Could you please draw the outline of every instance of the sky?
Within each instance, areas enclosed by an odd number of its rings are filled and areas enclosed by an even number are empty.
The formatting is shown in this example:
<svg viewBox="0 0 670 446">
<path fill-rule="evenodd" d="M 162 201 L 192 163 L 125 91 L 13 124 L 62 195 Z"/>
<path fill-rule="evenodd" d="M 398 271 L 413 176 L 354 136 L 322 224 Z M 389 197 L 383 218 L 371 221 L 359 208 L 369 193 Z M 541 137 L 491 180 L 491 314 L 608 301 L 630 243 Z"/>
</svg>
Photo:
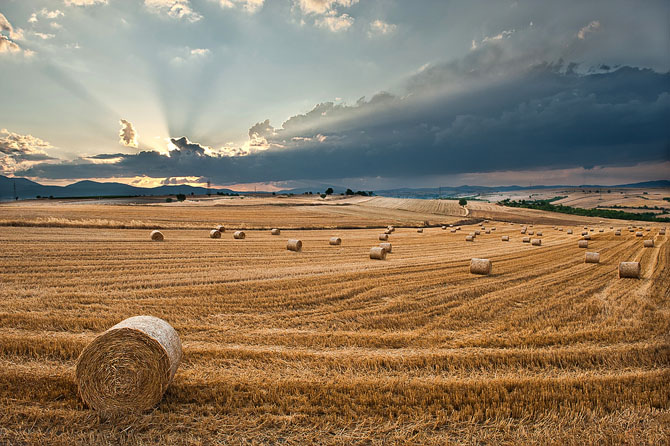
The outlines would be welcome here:
<svg viewBox="0 0 670 446">
<path fill-rule="evenodd" d="M 365 190 L 413 187 L 531 184 L 613 184 L 670 178 L 670 2 L 614 0 L 577 1 L 315 0 L 0 0 L 0 175 L 30 178 L 44 184 L 66 184 L 85 179 L 120 182 L 142 186 L 210 183 L 242 190 L 270 190 L 330 183 Z"/>
</svg>

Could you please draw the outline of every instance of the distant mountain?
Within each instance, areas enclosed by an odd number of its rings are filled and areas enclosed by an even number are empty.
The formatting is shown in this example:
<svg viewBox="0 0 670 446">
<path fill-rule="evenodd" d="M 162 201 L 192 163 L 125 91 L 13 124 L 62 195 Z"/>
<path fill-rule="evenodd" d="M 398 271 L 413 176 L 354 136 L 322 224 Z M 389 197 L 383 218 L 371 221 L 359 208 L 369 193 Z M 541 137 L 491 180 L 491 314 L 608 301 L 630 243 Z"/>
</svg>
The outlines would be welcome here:
<svg viewBox="0 0 670 446">
<path fill-rule="evenodd" d="M 46 186 L 24 178 L 11 178 L 0 175 L 0 200 L 11 200 L 14 196 L 14 186 L 16 190 L 16 195 L 21 199 L 36 198 L 37 196 L 58 198 L 75 197 L 127 196 L 152 196 L 173 195 L 181 193 L 187 195 L 193 194 L 202 195 L 207 193 L 207 188 L 184 185 L 167 185 L 151 188 L 138 187 L 120 183 L 103 183 L 87 180 L 82 181 L 65 186 Z M 235 193 L 231 190 L 212 188 L 210 192 Z"/>
<path fill-rule="evenodd" d="M 14 185 L 16 189 L 16 193 L 20 199 L 52 196 L 56 198 L 77 197 L 130 196 L 153 196 L 174 195 L 180 193 L 187 195 L 193 194 L 198 195 L 206 194 L 208 190 L 202 187 L 196 187 L 185 185 L 167 185 L 151 188 L 138 187 L 120 183 L 104 183 L 87 180 L 81 181 L 65 186 L 51 186 L 43 185 L 24 178 L 11 178 L 0 175 L 0 200 L 11 200 L 14 196 Z M 424 198 L 457 197 L 531 189 L 627 188 L 670 188 L 670 180 L 659 180 L 636 183 L 617 185 L 591 185 L 569 186 L 561 185 L 524 187 L 519 185 L 494 187 L 465 185 L 456 187 L 426 188 L 399 188 L 374 191 L 376 195 L 392 197 L 411 198 Z M 306 192 L 323 192 L 330 187 L 334 189 L 335 195 L 346 192 L 346 187 L 319 183 L 315 183 L 312 187 L 303 187 L 279 191 L 278 194 L 302 194 Z M 234 193 L 231 189 L 212 188 L 210 192 Z"/>
</svg>

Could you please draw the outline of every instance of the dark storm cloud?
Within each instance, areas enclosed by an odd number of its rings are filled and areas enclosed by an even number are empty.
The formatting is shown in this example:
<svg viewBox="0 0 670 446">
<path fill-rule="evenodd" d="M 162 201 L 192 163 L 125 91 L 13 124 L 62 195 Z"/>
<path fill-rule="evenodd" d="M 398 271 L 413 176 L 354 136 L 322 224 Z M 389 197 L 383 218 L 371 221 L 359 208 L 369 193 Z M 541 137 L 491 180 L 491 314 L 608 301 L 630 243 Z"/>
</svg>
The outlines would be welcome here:
<svg viewBox="0 0 670 446">
<path fill-rule="evenodd" d="M 489 50 L 474 55 L 472 60 L 429 68 L 411 78 L 404 96 L 382 93 L 350 106 L 330 103 L 317 104 L 311 111 L 290 118 L 279 128 L 273 128 L 268 120 L 257 124 L 248 132 L 266 139 L 271 149 L 242 156 L 210 155 L 206 148 L 183 137 L 171 140 L 176 149 L 165 155 L 154 152 L 141 152 L 136 155 L 126 155 L 115 164 L 70 163 L 37 165 L 17 174 L 35 177 L 64 178 L 146 175 L 154 177 L 187 176 L 206 176 L 219 183 L 368 176 L 389 177 L 528 169 L 541 169 L 635 164 L 642 161 L 670 160 L 670 75 L 626 66 L 612 71 L 603 66 L 593 72 L 573 64 L 541 64 L 496 77 L 497 53 Z M 453 92 L 449 84 L 459 84 Z"/>
</svg>

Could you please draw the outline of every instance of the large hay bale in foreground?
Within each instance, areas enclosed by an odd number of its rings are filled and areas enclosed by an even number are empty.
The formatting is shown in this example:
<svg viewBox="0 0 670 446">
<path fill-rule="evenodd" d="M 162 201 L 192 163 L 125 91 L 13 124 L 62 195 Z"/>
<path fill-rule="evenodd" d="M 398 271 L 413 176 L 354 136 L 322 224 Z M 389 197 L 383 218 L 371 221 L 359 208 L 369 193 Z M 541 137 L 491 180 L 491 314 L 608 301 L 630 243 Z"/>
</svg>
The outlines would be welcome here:
<svg viewBox="0 0 670 446">
<path fill-rule="evenodd" d="M 501 240 L 504 241 L 509 241 L 509 236 L 505 235 L 506 236 L 502 236 Z"/>
<path fill-rule="evenodd" d="M 280 229 L 276 228 L 272 228 L 274 229 L 271 229 L 271 235 L 280 235 L 281 233 Z"/>
<path fill-rule="evenodd" d="M 216 230 L 220 232 L 220 233 L 224 233 L 225 231 L 225 227 L 222 225 L 218 225 L 217 227 L 216 225 Z"/>
<path fill-rule="evenodd" d="M 216 229 L 212 229 L 209 234 L 210 238 L 215 239 L 220 239 L 221 237 L 221 232 L 220 232 Z"/>
<path fill-rule="evenodd" d="M 585 255 L 585 263 L 599 263 L 600 259 L 600 254 L 595 252 L 586 252 Z"/>
<path fill-rule="evenodd" d="M 532 239 L 531 241 L 531 245 L 536 246 L 541 246 L 542 240 L 540 239 Z"/>
<path fill-rule="evenodd" d="M 581 248 L 588 248 L 588 241 L 586 240 L 580 240 L 578 243 L 578 247 Z"/>
<path fill-rule="evenodd" d="M 297 239 L 289 239 L 287 242 L 287 250 L 292 251 L 298 252 L 301 251 L 302 247 L 302 241 Z"/>
<path fill-rule="evenodd" d="M 234 237 L 234 239 L 245 239 L 246 234 L 242 231 L 235 231 L 233 235 Z"/>
<path fill-rule="evenodd" d="M 645 248 L 649 247 L 653 248 L 654 246 L 654 240 L 652 239 L 648 240 L 644 240 L 643 245 Z"/>
<path fill-rule="evenodd" d="M 620 278 L 639 278 L 640 274 L 640 262 L 620 262 L 618 272 Z"/>
<path fill-rule="evenodd" d="M 163 320 L 152 316 L 135 316 L 120 322 L 94 339 L 82 352 L 77 360 L 76 371 L 76 380 L 81 398 L 91 407 L 105 413 L 141 412 L 151 408 L 159 402 L 175 374 L 182 356 L 181 342 L 177 333 L 172 326 Z"/>
<path fill-rule="evenodd" d="M 163 235 L 160 231 L 156 230 L 155 230 L 151 232 L 150 236 L 152 241 L 162 241 L 164 240 L 164 236 Z"/>
<path fill-rule="evenodd" d="M 341 239 L 340 237 L 331 237 L 329 240 L 329 245 L 333 245 L 333 246 L 337 245 L 341 245 L 342 240 Z"/>
<path fill-rule="evenodd" d="M 385 260 L 387 254 L 385 249 L 381 247 L 372 247 L 370 251 L 370 259 Z"/>
<path fill-rule="evenodd" d="M 388 234 L 384 233 L 385 234 L 380 234 L 379 236 L 379 240 L 382 241 L 387 241 L 388 239 Z"/>
<path fill-rule="evenodd" d="M 492 262 L 488 259 L 472 258 L 470 265 L 470 273 L 474 274 L 485 275 L 489 275 L 492 268 Z"/>
<path fill-rule="evenodd" d="M 385 242 L 387 243 L 380 243 L 380 247 L 381 247 L 388 253 L 392 253 L 392 247 L 391 243 Z"/>
</svg>

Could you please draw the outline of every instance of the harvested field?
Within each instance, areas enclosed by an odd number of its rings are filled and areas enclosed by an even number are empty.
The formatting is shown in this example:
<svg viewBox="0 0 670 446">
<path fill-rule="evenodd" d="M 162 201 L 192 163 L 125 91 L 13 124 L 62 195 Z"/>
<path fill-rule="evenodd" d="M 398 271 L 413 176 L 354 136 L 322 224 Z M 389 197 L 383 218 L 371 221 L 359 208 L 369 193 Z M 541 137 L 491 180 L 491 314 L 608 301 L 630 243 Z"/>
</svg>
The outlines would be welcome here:
<svg viewBox="0 0 670 446">
<path fill-rule="evenodd" d="M 422 220 L 428 210 L 396 210 L 361 200 L 346 206 L 231 206 L 223 213 L 215 206 L 176 207 L 67 205 L 65 211 L 13 204 L 1 207 L 1 220 L 30 221 L 52 215 L 57 219 L 160 222 L 165 242 L 151 242 L 148 229 L 49 227 L 37 230 L 19 225 L 0 227 L 0 410 L 0 444 L 366 444 L 666 444 L 670 434 L 670 244 L 666 236 L 656 236 L 654 248 L 644 248 L 634 233 L 594 232 L 588 247 L 600 253 L 599 265 L 585 265 L 577 234 L 569 235 L 533 220 L 535 231 L 543 231 L 542 246 L 523 244 L 517 227 L 489 217 L 496 231 L 465 243 L 464 234 L 424 227 L 423 235 L 404 225 Z M 96 335 L 128 317 L 142 314 L 160 317 L 177 329 L 183 345 L 183 360 L 161 403 L 152 412 L 115 419 L 103 419 L 79 400 L 73 371 L 78 355 Z M 369 259 L 369 249 L 378 243 L 379 228 L 394 223 L 393 252 L 384 262 Z M 206 229 L 220 223 L 231 229 L 245 228 L 246 240 L 208 239 Z M 641 279 L 618 279 L 618 264 L 624 261 L 640 261 Z M 491 259 L 495 267 L 489 276 L 469 274 L 472 257 Z M 371 229 L 338 229 L 343 245 L 329 246 L 333 225 L 359 225 Z M 286 251 L 286 238 L 304 241 L 301 254 Z M 282 238 L 270 235 L 270 227 L 280 227 Z"/>
</svg>

